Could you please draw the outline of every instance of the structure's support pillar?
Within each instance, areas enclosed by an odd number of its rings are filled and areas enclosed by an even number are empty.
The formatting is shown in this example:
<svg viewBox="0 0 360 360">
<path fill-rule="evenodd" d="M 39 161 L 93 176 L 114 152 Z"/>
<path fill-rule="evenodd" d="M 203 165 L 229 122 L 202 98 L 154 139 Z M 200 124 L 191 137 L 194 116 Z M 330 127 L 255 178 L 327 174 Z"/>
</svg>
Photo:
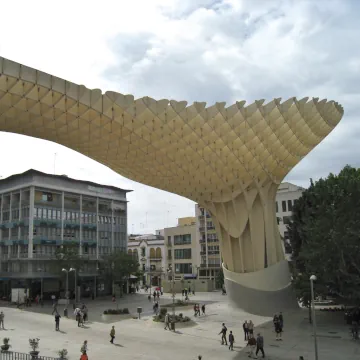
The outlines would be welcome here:
<svg viewBox="0 0 360 360">
<path fill-rule="evenodd" d="M 30 193 L 29 210 L 29 231 L 28 250 L 28 258 L 33 258 L 33 243 L 34 223 L 34 213 L 35 193 L 35 187 L 31 185 L 30 189 Z M 31 265 L 30 262 L 29 265 Z"/>
<path fill-rule="evenodd" d="M 96 254 L 98 260 L 99 258 L 99 199 L 97 196 L 96 201 Z"/>
<path fill-rule="evenodd" d="M 83 225 L 82 227 L 82 195 L 80 195 L 80 213 L 79 215 L 80 219 L 79 236 L 79 255 L 81 256 L 83 254 L 82 243 L 83 238 L 82 229 Z"/>
<path fill-rule="evenodd" d="M 62 191 L 61 198 L 61 243 L 63 246 L 64 240 L 64 226 L 65 214 L 64 207 L 65 195 L 64 191 Z"/>
<path fill-rule="evenodd" d="M 272 315 L 277 304 L 271 301 L 279 302 L 279 310 L 296 307 L 296 302 L 292 294 L 290 276 L 287 262 L 284 257 L 280 236 L 276 221 L 275 202 L 276 192 L 278 185 L 270 181 L 265 185 L 254 183 L 231 199 L 223 202 L 210 202 L 204 205 L 211 213 L 220 239 L 224 270 L 225 281 L 230 300 L 239 307 L 249 312 L 261 315 Z"/>
</svg>

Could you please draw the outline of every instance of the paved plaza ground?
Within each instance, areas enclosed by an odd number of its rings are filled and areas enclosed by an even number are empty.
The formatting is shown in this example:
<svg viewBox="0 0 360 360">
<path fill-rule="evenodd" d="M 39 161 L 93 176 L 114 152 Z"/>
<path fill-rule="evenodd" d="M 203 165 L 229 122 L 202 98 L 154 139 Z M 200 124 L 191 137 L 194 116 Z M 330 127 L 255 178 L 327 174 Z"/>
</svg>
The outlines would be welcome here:
<svg viewBox="0 0 360 360">
<path fill-rule="evenodd" d="M 227 297 L 217 292 L 212 293 L 198 293 L 191 299 L 207 305 L 207 315 L 194 319 L 192 308 L 177 309 L 177 313 L 181 312 L 195 320 L 195 325 L 188 327 L 178 327 L 176 332 L 164 331 L 163 325 L 152 321 L 152 303 L 147 302 L 147 294 L 142 293 L 127 296 L 119 301 L 119 308 L 127 307 L 135 316 L 138 305 L 144 308 L 144 316 L 140 319 L 129 319 L 110 323 L 101 319 L 102 310 L 115 307 L 109 299 L 97 300 L 86 300 L 89 309 L 90 321 L 85 328 L 78 328 L 70 310 L 70 319 L 61 318 L 60 332 L 55 332 L 54 318 L 51 314 L 51 304 L 46 305 L 42 308 L 33 307 L 23 310 L 5 306 L 0 308 L 5 314 L 5 331 L 0 332 L 3 337 L 9 337 L 13 351 L 29 352 L 28 339 L 34 337 L 40 337 L 40 355 L 55 356 L 58 349 L 66 348 L 69 352 L 70 360 L 79 359 L 81 343 L 86 339 L 89 344 L 89 360 L 111 358 L 152 360 L 159 359 L 184 360 L 196 359 L 200 353 L 204 360 L 227 359 L 248 359 L 244 346 L 242 324 L 244 320 L 253 320 L 257 330 L 264 335 L 267 358 L 283 360 L 298 359 L 301 354 L 307 360 L 314 360 L 312 328 L 307 319 L 307 310 L 284 315 L 285 319 L 283 341 L 275 341 L 275 336 L 270 319 L 247 314 L 241 311 L 232 309 L 227 303 Z M 345 360 L 358 358 L 360 354 L 360 344 L 351 340 L 348 326 L 344 325 L 343 313 L 318 312 L 318 334 L 319 358 L 328 360 L 339 359 Z M 226 323 L 228 329 L 233 331 L 235 338 L 235 348 L 232 353 L 227 347 L 220 344 L 220 331 L 222 322 Z M 116 333 L 115 345 L 109 344 L 109 333 L 112 325 L 115 325 Z M 171 303 L 171 296 L 165 293 L 160 303 Z M 61 311 L 63 306 L 58 306 Z M 274 309 L 275 312 L 282 309 Z"/>
</svg>

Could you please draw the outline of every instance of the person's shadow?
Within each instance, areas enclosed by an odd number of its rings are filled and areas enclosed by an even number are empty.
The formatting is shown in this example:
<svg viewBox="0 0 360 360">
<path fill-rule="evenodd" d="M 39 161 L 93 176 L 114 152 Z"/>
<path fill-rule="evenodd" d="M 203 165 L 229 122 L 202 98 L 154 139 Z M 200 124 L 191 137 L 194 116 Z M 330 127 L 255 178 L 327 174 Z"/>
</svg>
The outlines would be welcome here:
<svg viewBox="0 0 360 360">
<path fill-rule="evenodd" d="M 122 347 L 125 347 L 120 344 L 113 344 L 114 346 L 124 348 Z"/>
<path fill-rule="evenodd" d="M 59 330 L 58 332 L 62 333 L 63 334 L 68 334 L 66 332 Z"/>
</svg>

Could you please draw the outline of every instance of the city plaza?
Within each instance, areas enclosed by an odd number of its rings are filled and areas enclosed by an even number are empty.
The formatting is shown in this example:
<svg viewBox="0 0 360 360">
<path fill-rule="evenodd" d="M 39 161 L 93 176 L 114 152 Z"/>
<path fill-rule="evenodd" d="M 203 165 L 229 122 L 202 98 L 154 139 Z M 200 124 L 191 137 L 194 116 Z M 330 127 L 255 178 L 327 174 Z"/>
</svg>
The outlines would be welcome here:
<svg viewBox="0 0 360 360">
<path fill-rule="evenodd" d="M 101 315 L 104 309 L 114 307 L 110 299 L 105 299 L 86 302 L 89 312 L 89 321 L 84 328 L 78 328 L 72 312 L 69 312 L 69 318 L 62 317 L 60 321 L 60 331 L 56 333 L 54 318 L 51 314 L 52 308 L 50 303 L 46 303 L 43 308 L 34 306 L 22 310 L 15 307 L 1 306 L 0 310 L 5 313 L 5 331 L 1 329 L 1 336 L 10 337 L 11 351 L 24 353 L 30 351 L 28 338 L 40 337 L 40 355 L 56 357 L 56 352 L 63 348 L 68 350 L 70 359 L 79 359 L 81 346 L 84 340 L 88 340 L 88 353 L 89 359 L 111 358 L 153 360 L 170 358 L 176 360 L 196 360 L 200 354 L 203 360 L 232 359 L 248 359 L 243 332 L 242 325 L 245 320 L 252 320 L 255 325 L 255 333 L 261 332 L 265 341 L 265 352 L 268 359 L 290 360 L 297 359 L 302 355 L 307 360 L 314 360 L 312 328 L 307 319 L 308 311 L 304 310 L 284 314 L 284 333 L 282 342 L 276 341 L 271 318 L 251 315 L 239 310 L 234 310 L 228 306 L 228 299 L 219 292 L 199 293 L 189 299 L 206 305 L 206 316 L 194 317 L 192 307 L 176 308 L 176 312 L 189 316 L 195 322 L 188 326 L 178 326 L 175 331 L 164 330 L 163 323 L 157 323 L 152 320 L 152 302 L 148 301 L 146 292 L 139 293 L 119 299 L 119 308 L 128 307 L 133 317 L 122 320 L 105 320 Z M 343 321 L 343 313 L 317 312 L 319 357 L 330 360 L 341 359 L 346 360 L 354 358 L 358 352 L 358 344 L 350 339 L 349 330 Z M 227 346 L 222 346 L 219 333 L 223 322 L 234 333 L 235 339 L 234 352 L 229 351 Z M 160 304 L 172 304 L 171 294 L 164 294 L 160 299 Z M 112 324 L 116 330 L 114 345 L 109 343 Z M 143 308 L 143 313 L 140 319 L 136 319 L 137 315 L 136 311 L 139 306 Z M 58 308 L 62 316 L 62 305 Z"/>
</svg>

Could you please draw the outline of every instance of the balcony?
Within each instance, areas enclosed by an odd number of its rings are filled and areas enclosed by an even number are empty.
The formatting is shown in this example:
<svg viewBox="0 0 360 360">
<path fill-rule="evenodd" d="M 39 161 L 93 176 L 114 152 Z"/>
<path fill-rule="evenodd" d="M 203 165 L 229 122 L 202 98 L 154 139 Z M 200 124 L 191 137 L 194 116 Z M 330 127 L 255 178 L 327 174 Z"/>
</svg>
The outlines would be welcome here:
<svg viewBox="0 0 360 360">
<path fill-rule="evenodd" d="M 202 227 L 199 227 L 199 232 L 204 232 L 205 231 L 205 227 L 204 226 L 200 226 Z"/>
<path fill-rule="evenodd" d="M 201 250 L 200 255 L 206 255 L 206 251 L 202 251 Z"/>
<path fill-rule="evenodd" d="M 206 242 L 206 239 L 200 239 L 199 242 L 201 244 Z"/>
<path fill-rule="evenodd" d="M 200 266 L 200 268 L 206 268 L 207 266 L 207 264 L 205 263 L 201 263 Z"/>
<path fill-rule="evenodd" d="M 55 254 L 43 253 L 33 253 L 32 256 L 33 259 L 37 259 L 50 260 L 55 260 Z"/>
<path fill-rule="evenodd" d="M 172 243 L 170 242 L 168 242 L 167 245 L 167 247 L 172 247 Z"/>
<path fill-rule="evenodd" d="M 207 226 L 207 230 L 215 230 L 215 226 Z"/>
<path fill-rule="evenodd" d="M 150 257 L 150 261 L 157 261 L 155 262 L 159 261 L 162 261 L 162 257 Z"/>
</svg>

